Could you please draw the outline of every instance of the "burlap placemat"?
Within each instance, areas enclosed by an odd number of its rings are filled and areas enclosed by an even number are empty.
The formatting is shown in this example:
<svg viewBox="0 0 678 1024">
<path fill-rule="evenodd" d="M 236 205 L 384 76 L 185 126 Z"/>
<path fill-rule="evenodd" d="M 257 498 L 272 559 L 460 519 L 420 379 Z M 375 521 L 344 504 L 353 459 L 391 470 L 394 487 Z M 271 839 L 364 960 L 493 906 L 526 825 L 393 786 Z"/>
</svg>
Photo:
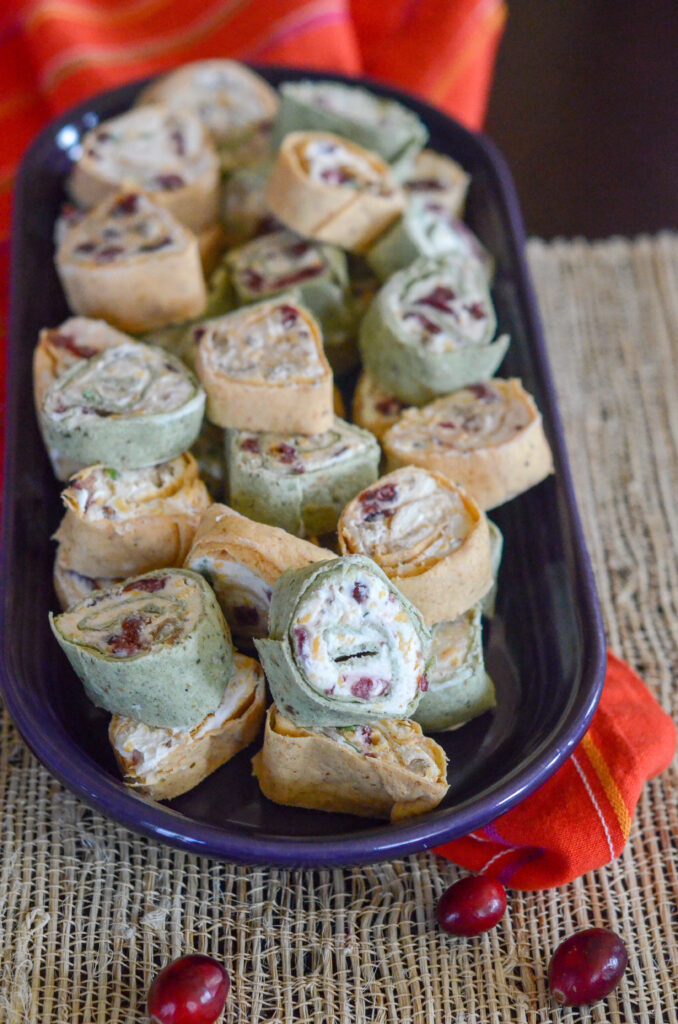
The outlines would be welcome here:
<svg viewBox="0 0 678 1024">
<path fill-rule="evenodd" d="M 509 913 L 494 932 L 473 940 L 455 940 L 435 928 L 434 899 L 459 875 L 455 867 L 427 854 L 366 869 L 307 872 L 249 870 L 186 855 L 137 837 L 88 809 L 53 780 L 26 751 L 5 714 L 0 737 L 0 1024 L 128 1024 L 144 1020 L 144 997 L 151 975 L 164 961 L 189 950 L 211 952 L 226 961 L 234 981 L 225 1021 L 325 1024 L 541 1024 L 548 1021 L 674 1024 L 678 1023 L 676 913 L 678 897 L 678 791 L 676 767 L 645 787 L 627 848 L 616 863 L 556 891 L 511 896 Z M 673 684 L 678 636 L 678 355 L 678 235 L 634 241 L 531 243 L 529 253 L 541 305 L 580 504 L 611 646 L 641 672 L 666 709 L 676 713 L 678 689 Z M 609 926 L 625 937 L 631 964 L 618 993 L 589 1010 L 556 1010 L 546 994 L 545 969 L 551 950 L 573 929 L 594 925 Z"/>
</svg>

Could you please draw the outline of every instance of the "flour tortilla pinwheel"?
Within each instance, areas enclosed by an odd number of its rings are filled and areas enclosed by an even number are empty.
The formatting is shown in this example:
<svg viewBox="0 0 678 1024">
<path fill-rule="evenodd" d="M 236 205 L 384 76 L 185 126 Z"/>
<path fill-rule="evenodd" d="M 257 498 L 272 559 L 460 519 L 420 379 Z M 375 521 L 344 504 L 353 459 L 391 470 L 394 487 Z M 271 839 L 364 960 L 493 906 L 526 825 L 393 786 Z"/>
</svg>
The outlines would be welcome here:
<svg viewBox="0 0 678 1024">
<path fill-rule="evenodd" d="M 372 560 L 362 555 L 350 555 L 285 571 L 274 586 L 271 604 L 269 637 L 254 640 L 275 702 L 284 713 L 301 724 L 313 726 L 362 724 L 384 718 L 410 717 L 427 685 L 426 675 L 430 648 L 430 634 L 421 616 Z"/>
<path fill-rule="evenodd" d="M 393 179 L 388 165 L 377 155 L 337 135 L 320 132 L 293 132 L 284 138 L 267 183 L 266 200 L 270 211 L 286 226 L 297 233 L 356 252 L 364 251 L 401 214 L 405 204 L 404 195 Z"/>
<path fill-rule="evenodd" d="M 426 733 L 455 729 L 495 706 L 496 700 L 494 686 L 485 669 L 482 644 L 482 608 L 478 604 L 453 621 L 439 623 L 432 628 L 432 650 L 434 661 L 428 674 L 429 686 L 412 716 Z"/>
<path fill-rule="evenodd" d="M 353 420 L 357 425 L 370 431 L 380 440 L 388 429 L 395 424 L 408 405 L 397 398 L 379 384 L 368 371 L 364 370 L 358 379 L 354 393 L 352 410 Z"/>
<path fill-rule="evenodd" d="M 542 481 L 553 472 L 552 455 L 544 432 L 541 415 L 531 395 L 524 390 L 520 380 L 494 378 L 463 388 L 420 409 L 407 409 L 395 425 L 388 430 L 382 440 L 389 468 L 412 464 L 425 467 L 459 483 L 473 496 L 481 509 L 488 510 L 503 504 Z"/>
<path fill-rule="evenodd" d="M 251 519 L 277 526 L 300 537 L 320 536 L 335 529 L 342 509 L 355 494 L 376 480 L 381 453 L 378 442 L 371 433 L 335 417 L 330 429 L 317 435 L 259 433 L 233 430 L 227 432 L 226 449 L 227 489 L 231 506 Z"/>
<path fill-rule="evenodd" d="M 126 190 L 106 198 L 66 235 L 56 254 L 56 266 L 69 306 L 73 312 L 92 317 L 101 317 L 122 330 L 139 333 L 199 315 L 204 309 L 207 298 L 198 244 L 195 235 L 184 227 L 169 211 L 141 192 Z"/>
<path fill-rule="evenodd" d="M 125 581 L 117 578 L 93 578 L 79 573 L 63 564 L 60 555 L 60 548 L 57 547 L 53 572 L 53 585 L 61 608 L 64 612 L 74 605 L 90 597 L 94 591 L 109 589 Z"/>
<path fill-rule="evenodd" d="M 203 575 L 213 588 L 233 635 L 242 638 L 264 637 L 268 634 L 270 605 L 273 587 L 280 575 L 288 568 L 300 568 L 311 563 L 334 558 L 332 552 L 272 526 L 252 521 L 225 505 L 214 503 L 204 514 L 184 563 L 186 567 Z"/>
<path fill-rule="evenodd" d="M 438 259 L 421 258 L 392 276 L 376 295 L 361 323 L 359 343 L 365 367 L 379 384 L 402 401 L 420 406 L 436 397 L 493 375 L 510 345 L 508 334 L 495 337 L 497 321 L 485 273 L 480 262 L 451 253 Z"/>
<path fill-rule="evenodd" d="M 188 450 L 199 434 L 205 405 L 205 394 L 193 376 L 180 360 L 159 348 L 141 343 L 127 342 L 108 349 L 91 359 L 80 361 L 57 379 L 47 392 L 40 411 L 41 429 L 47 445 L 82 467 L 102 463 L 115 470 L 143 468 L 167 461 Z"/>
<path fill-rule="evenodd" d="M 272 299 L 241 308 L 222 317 L 203 322 L 192 330 L 193 340 L 198 342 L 195 357 L 196 371 L 207 394 L 207 418 L 220 427 L 262 431 L 285 431 L 312 434 L 323 432 L 331 426 L 333 415 L 333 381 L 331 369 L 324 354 L 320 327 L 310 311 L 287 293 Z"/>
<path fill-rule="evenodd" d="M 211 503 L 205 484 L 199 479 L 196 461 L 191 454 L 185 453 L 172 460 L 149 468 L 120 471 L 101 465 L 87 467 L 72 478 L 61 497 L 67 511 L 53 539 L 60 541 L 61 564 L 86 576 L 123 578 L 144 573 L 157 568 L 181 565 L 189 549 L 202 514 Z"/>
<path fill-rule="evenodd" d="M 395 719 L 346 727 L 301 727 L 274 706 L 268 712 L 263 748 L 253 759 L 253 771 L 265 796 L 278 804 L 396 821 L 433 810 L 447 794 L 447 758 L 441 747 L 422 733 L 420 726 L 411 721 Z"/>
<path fill-rule="evenodd" d="M 358 494 L 345 508 L 338 523 L 339 544 L 343 554 L 363 553 L 375 561 L 404 595 L 419 609 L 427 625 L 455 618 L 482 598 L 493 584 L 488 523 L 470 495 L 438 474 L 413 466 L 407 466 L 382 477 L 371 487 Z"/>
<path fill-rule="evenodd" d="M 191 728 L 171 729 L 148 726 L 133 719 L 115 715 L 110 722 L 109 739 L 126 785 L 141 795 L 157 800 L 169 800 L 189 791 L 251 743 L 260 731 L 266 708 L 265 679 L 260 665 L 252 658 L 236 653 L 234 659 L 234 670 L 218 706 L 199 723 Z"/>
<path fill-rule="evenodd" d="M 233 649 L 230 633 L 213 591 L 201 576 L 184 569 L 163 569 L 126 581 L 110 589 L 94 592 L 90 597 L 57 616 L 50 615 L 51 629 L 93 703 L 107 710 L 151 726 L 182 728 L 196 725 L 217 708 L 233 671 Z"/>
<path fill-rule="evenodd" d="M 393 100 L 379 96 L 359 86 L 352 86 L 336 82 L 304 80 L 284 83 L 280 89 L 281 102 L 274 126 L 273 145 L 281 145 L 286 135 L 293 131 L 310 130 L 335 133 L 377 154 L 390 165 L 397 178 L 413 172 L 416 157 L 427 141 L 428 132 L 424 124 L 413 111 Z"/>
<path fill-rule="evenodd" d="M 219 219 L 220 161 L 202 123 L 191 113 L 172 110 L 160 103 L 132 109 L 100 124 L 85 134 L 82 140 L 82 153 L 75 163 L 66 184 L 67 191 L 76 205 L 90 209 L 121 189 L 141 190 L 149 194 L 193 232 L 199 232 Z"/>
<path fill-rule="evenodd" d="M 462 215 L 471 179 L 458 162 L 446 155 L 425 148 L 417 156 L 413 170 L 402 183 L 406 195 L 411 198 L 418 197 L 429 199 L 447 208 L 458 217 Z"/>
</svg>

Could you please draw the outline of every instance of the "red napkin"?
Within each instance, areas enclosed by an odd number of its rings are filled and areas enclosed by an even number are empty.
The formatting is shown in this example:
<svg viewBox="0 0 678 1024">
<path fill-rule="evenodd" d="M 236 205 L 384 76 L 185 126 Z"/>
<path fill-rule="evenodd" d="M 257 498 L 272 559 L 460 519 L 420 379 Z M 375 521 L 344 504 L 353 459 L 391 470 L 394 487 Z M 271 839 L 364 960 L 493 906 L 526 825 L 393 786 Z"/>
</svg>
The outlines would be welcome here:
<svg viewBox="0 0 678 1024">
<path fill-rule="evenodd" d="M 676 726 L 630 667 L 608 652 L 607 672 L 600 703 L 589 729 L 576 750 L 560 769 L 529 798 L 485 827 L 438 848 L 436 853 L 470 870 L 495 876 L 504 884 L 514 889 L 535 890 L 561 885 L 616 858 L 628 839 L 632 817 L 644 782 L 668 768 L 676 749 Z"/>
</svg>

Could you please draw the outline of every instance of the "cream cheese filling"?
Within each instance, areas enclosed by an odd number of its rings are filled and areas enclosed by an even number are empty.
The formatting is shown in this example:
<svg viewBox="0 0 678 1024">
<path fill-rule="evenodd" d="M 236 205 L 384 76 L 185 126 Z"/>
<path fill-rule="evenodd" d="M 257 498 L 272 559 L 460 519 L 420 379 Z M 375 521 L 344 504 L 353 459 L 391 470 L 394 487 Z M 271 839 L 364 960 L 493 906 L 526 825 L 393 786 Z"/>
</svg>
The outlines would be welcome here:
<svg viewBox="0 0 678 1024">
<path fill-rule="evenodd" d="M 365 439 L 348 424 L 336 418 L 333 428 L 321 434 L 311 435 L 285 435 L 239 431 L 237 441 L 240 460 L 251 473 L 259 466 L 280 475 L 300 475 L 306 472 L 318 472 L 330 465 L 345 461 L 362 453 L 366 448 Z"/>
<path fill-rule="evenodd" d="M 185 246 L 184 234 L 179 234 L 172 217 L 141 194 L 132 191 L 122 195 L 98 215 L 90 215 L 86 222 L 76 227 L 66 238 L 66 252 L 70 258 L 80 262 L 108 264 L 114 264 L 133 259 L 143 259 L 152 254 L 175 252 Z"/>
<path fill-rule="evenodd" d="M 160 350 L 133 343 L 124 343 L 106 350 L 94 359 L 82 364 L 81 369 L 60 386 L 58 380 L 45 397 L 44 409 L 47 416 L 58 420 L 68 415 L 75 425 L 93 414 L 99 416 L 162 413 L 170 412 L 181 407 L 195 395 L 197 389 L 177 359 L 173 360 Z"/>
<path fill-rule="evenodd" d="M 91 521 L 132 519 L 141 515 L 189 515 L 204 507 L 206 502 L 196 502 L 194 498 L 203 496 L 202 488 L 192 489 L 198 478 L 193 460 L 183 455 L 168 462 L 144 469 L 118 471 L 98 464 L 79 472 L 62 494 L 63 503 L 84 519 Z"/>
<path fill-rule="evenodd" d="M 247 307 L 210 324 L 200 342 L 206 360 L 216 372 L 233 377 L 266 381 L 272 383 L 288 382 L 292 378 L 314 381 L 326 377 L 327 371 L 321 359 L 314 326 L 303 309 L 287 301 L 262 307 Z"/>
<path fill-rule="evenodd" d="M 199 725 L 191 728 L 172 729 L 148 726 L 132 719 L 117 719 L 122 724 L 114 731 L 114 747 L 124 759 L 132 763 L 125 767 L 127 773 L 147 776 L 162 767 L 162 763 L 180 746 L 187 746 L 201 739 L 209 733 L 219 731 L 234 715 L 253 693 L 262 676 L 258 663 L 236 654 L 235 659 L 235 671 L 216 710 L 207 715 Z"/>
<path fill-rule="evenodd" d="M 402 564 L 413 567 L 446 557 L 462 545 L 472 528 L 474 520 L 457 489 L 445 487 L 425 470 L 410 467 L 386 478 L 380 485 L 362 493 L 356 503 L 355 514 L 347 524 L 346 528 L 357 550 L 371 557 L 388 571 Z"/>
<path fill-rule="evenodd" d="M 509 442 L 532 422 L 533 416 L 526 402 L 506 390 L 505 382 L 495 378 L 463 389 L 412 414 L 392 428 L 391 441 L 404 451 L 433 447 L 453 449 L 457 451 L 472 451 Z"/>
<path fill-rule="evenodd" d="M 271 586 L 256 573 L 243 563 L 207 555 L 202 555 L 192 561 L 189 568 L 204 575 L 212 587 L 231 627 L 238 635 L 251 636 L 267 636 L 272 590 Z"/>
<path fill-rule="evenodd" d="M 490 320 L 489 298 L 486 288 L 478 287 L 473 280 L 477 273 L 447 273 L 441 268 L 409 282 L 403 290 L 390 289 L 385 298 L 386 309 L 401 323 L 405 337 L 413 342 L 423 344 L 429 352 L 446 352 L 470 345 L 487 343 Z"/>
<path fill-rule="evenodd" d="M 365 700 L 372 711 L 381 711 L 385 714 L 397 714 L 406 708 L 414 696 L 425 668 L 422 645 L 413 622 L 398 600 L 381 580 L 355 569 L 326 580 L 303 596 L 290 629 L 296 658 L 302 666 L 308 686 L 332 701 Z"/>
<path fill-rule="evenodd" d="M 350 187 L 359 189 L 371 186 L 381 186 L 382 177 L 365 156 L 334 139 L 314 139 L 307 142 L 303 147 L 301 162 L 310 180 L 327 185 Z"/>
<path fill-rule="evenodd" d="M 256 239 L 243 248 L 234 266 L 234 277 L 248 290 L 261 294 L 278 292 L 322 275 L 327 269 L 327 263 L 321 248 L 289 231 L 279 231 Z"/>
</svg>

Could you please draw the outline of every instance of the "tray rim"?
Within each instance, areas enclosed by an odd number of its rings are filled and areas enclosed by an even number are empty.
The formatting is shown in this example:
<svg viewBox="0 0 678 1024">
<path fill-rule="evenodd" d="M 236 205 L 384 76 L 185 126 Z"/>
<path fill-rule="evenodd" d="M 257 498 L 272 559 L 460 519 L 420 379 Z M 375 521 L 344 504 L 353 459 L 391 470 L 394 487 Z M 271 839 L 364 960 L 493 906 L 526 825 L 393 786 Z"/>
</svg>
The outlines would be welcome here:
<svg viewBox="0 0 678 1024">
<path fill-rule="evenodd" d="M 459 134 L 466 135 L 482 152 L 498 184 L 503 210 L 510 227 L 508 236 L 518 289 L 543 396 L 540 405 L 549 424 L 553 450 L 569 520 L 576 570 L 574 588 L 581 600 L 580 611 L 589 650 L 587 669 L 558 722 L 530 757 L 477 797 L 471 797 L 458 807 L 445 809 L 395 825 L 388 823 L 347 836 L 268 836 L 241 826 L 220 827 L 195 820 L 161 804 L 141 800 L 104 772 L 85 752 L 78 748 L 76 761 L 59 748 L 54 737 L 33 717 L 12 669 L 10 645 L 3 643 L 0 659 L 0 685 L 9 713 L 24 741 L 43 765 L 64 785 L 92 807 L 133 831 L 196 854 L 244 863 L 296 867 L 342 866 L 371 863 L 428 849 L 465 834 L 506 812 L 550 777 L 567 758 L 583 736 L 599 702 L 605 675 L 605 642 L 595 583 L 578 511 L 550 366 L 525 250 L 525 232 L 513 180 L 502 154 L 485 134 L 470 132 L 443 112 L 415 96 L 367 78 L 291 67 L 251 65 L 256 71 L 274 78 L 329 78 L 349 84 L 359 84 L 419 109 L 423 116 L 445 117 Z M 57 133 L 75 118 L 80 119 L 103 102 L 132 97 L 148 78 L 103 91 L 72 107 L 44 127 L 24 155 L 17 174 L 14 198 L 7 383 L 14 381 L 19 348 L 20 258 L 25 239 L 19 224 L 33 167 L 44 147 L 54 144 Z M 11 500 L 18 449 L 15 440 L 22 413 L 19 389 L 8 387 L 3 487 L 3 519 L 0 543 L 0 576 L 5 579 L 17 503 Z M 6 607 L 4 591 L 0 610 L 0 637 L 5 635 Z M 187 831 L 176 830 L 181 818 L 187 822 Z M 446 828 L 441 819 L 454 819 Z"/>
</svg>

